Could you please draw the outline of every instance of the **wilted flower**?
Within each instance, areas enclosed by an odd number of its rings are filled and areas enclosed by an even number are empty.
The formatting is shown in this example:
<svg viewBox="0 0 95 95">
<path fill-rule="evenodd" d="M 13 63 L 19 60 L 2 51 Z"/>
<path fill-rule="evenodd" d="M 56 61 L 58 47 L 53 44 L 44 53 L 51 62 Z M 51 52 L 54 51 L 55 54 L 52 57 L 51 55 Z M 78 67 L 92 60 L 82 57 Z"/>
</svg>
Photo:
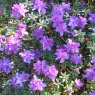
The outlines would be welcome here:
<svg viewBox="0 0 95 95">
<path fill-rule="evenodd" d="M 74 72 L 79 73 L 79 68 L 76 68 L 75 67 Z"/>
</svg>

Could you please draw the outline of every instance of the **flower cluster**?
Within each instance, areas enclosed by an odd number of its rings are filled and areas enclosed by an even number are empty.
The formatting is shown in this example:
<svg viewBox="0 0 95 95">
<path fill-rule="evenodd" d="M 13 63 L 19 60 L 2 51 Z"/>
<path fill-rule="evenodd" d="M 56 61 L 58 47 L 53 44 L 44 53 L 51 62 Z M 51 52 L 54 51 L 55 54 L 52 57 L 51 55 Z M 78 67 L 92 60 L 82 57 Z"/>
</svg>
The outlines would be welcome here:
<svg viewBox="0 0 95 95">
<path fill-rule="evenodd" d="M 13 75 L 12 79 L 10 79 L 10 85 L 13 85 L 15 87 L 22 87 L 24 83 L 28 81 L 30 76 L 28 73 L 23 72 L 21 73 L 17 73 Z"/>
<path fill-rule="evenodd" d="M 59 48 L 57 48 L 56 51 L 55 56 L 56 54 L 56 60 L 60 60 L 60 63 L 62 63 L 66 60 L 71 59 L 69 60 L 75 64 L 77 64 L 81 63 L 82 59 L 82 55 L 80 54 L 79 53 L 79 48 L 80 44 L 78 42 L 74 42 L 72 39 L 68 39 L 67 45 L 66 43 L 63 47 Z"/>
<path fill-rule="evenodd" d="M 93 51 L 95 51 L 94 46 L 92 46 L 88 47 L 88 43 L 92 42 L 93 43 L 95 42 L 91 40 L 95 38 L 95 29 L 94 25 L 95 19 L 95 13 L 89 11 L 85 9 L 85 14 L 81 9 L 81 8 L 77 10 L 77 14 L 74 9 L 74 8 L 79 5 L 73 5 L 73 11 L 71 7 L 72 4 L 55 0 L 59 2 L 59 4 L 55 4 L 54 0 L 52 2 L 51 2 L 47 0 L 26 0 L 27 2 L 22 3 L 14 4 L 12 8 L 11 18 L 8 23 L 8 26 L 5 27 L 3 31 L 2 30 L 2 25 L 0 25 L 0 73 L 2 77 L 6 76 L 8 78 L 1 78 L 4 79 L 2 88 L 8 86 L 13 86 L 15 90 L 17 88 L 15 87 L 22 89 L 21 86 L 25 90 L 28 86 L 28 90 L 33 91 L 32 94 L 34 95 L 40 93 L 41 93 L 41 95 L 47 94 L 52 95 L 60 95 L 66 93 L 66 95 L 68 94 L 73 95 L 73 94 L 77 95 L 76 91 L 77 92 L 80 88 L 80 92 L 83 87 L 85 87 L 88 89 L 85 84 L 85 83 L 89 82 L 93 83 L 95 80 L 95 58 L 93 58 L 88 64 L 84 64 L 91 59 L 94 54 L 95 53 L 91 54 L 93 48 Z M 88 91 L 89 91 L 89 95 L 95 95 L 95 90 L 94 92 L 93 87 L 91 87 L 91 90 L 83 91 L 81 95 L 84 95 L 85 92 L 88 95 Z M 58 94 L 57 93 L 57 89 L 60 93 L 62 89 L 62 93 Z M 43 91 L 46 86 L 46 91 Z M 93 37 L 91 39 L 91 37 L 93 33 Z M 79 6 L 83 6 L 85 5 L 81 5 Z M 3 16 L 2 14 L 0 18 Z M 49 90 L 51 88 L 52 91 Z M 45 92 L 49 91 L 49 93 Z M 8 94 L 4 93 L 7 95 L 10 95 Z M 91 66 L 88 68 L 86 67 Z M 19 95 L 23 93 L 18 94 Z M 25 84 L 25 89 L 24 87 Z M 64 93 L 63 91 L 64 88 Z"/>
<path fill-rule="evenodd" d="M 85 17 L 79 16 L 80 17 L 74 16 L 70 16 L 70 20 L 68 24 L 71 28 L 72 31 L 75 27 L 82 28 L 83 29 L 87 23 L 87 19 Z"/>
<path fill-rule="evenodd" d="M 60 36 L 63 36 L 65 32 L 67 32 L 68 31 L 67 26 L 67 25 L 64 20 L 63 17 L 65 13 L 64 8 L 64 4 L 62 5 L 54 6 L 52 10 L 51 16 L 51 20 L 53 24 L 53 27 L 56 28 L 56 31 L 59 32 Z M 67 7 L 68 7 L 68 6 L 67 5 Z M 66 8 L 65 7 L 65 9 L 66 9 Z"/>
<path fill-rule="evenodd" d="M 39 60 L 35 63 L 34 64 L 34 69 L 38 74 L 42 74 L 41 73 L 48 77 L 49 78 L 53 81 L 54 81 L 58 73 L 58 72 L 55 67 L 54 65 L 49 66 L 47 65 L 45 60 L 41 61 Z"/>
</svg>

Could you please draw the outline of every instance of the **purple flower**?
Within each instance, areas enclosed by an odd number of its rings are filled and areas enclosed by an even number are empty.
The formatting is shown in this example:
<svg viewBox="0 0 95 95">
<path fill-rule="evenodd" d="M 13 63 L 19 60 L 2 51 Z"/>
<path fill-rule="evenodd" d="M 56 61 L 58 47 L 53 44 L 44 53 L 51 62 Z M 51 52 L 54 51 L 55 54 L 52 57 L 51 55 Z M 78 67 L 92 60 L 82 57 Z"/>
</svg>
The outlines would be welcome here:
<svg viewBox="0 0 95 95">
<path fill-rule="evenodd" d="M 28 50 L 23 49 L 25 50 L 24 51 L 18 54 L 24 59 L 22 60 L 26 63 L 30 63 L 32 59 L 33 61 L 35 54 Z"/>
<path fill-rule="evenodd" d="M 18 29 L 16 35 L 18 38 L 22 38 L 24 35 L 28 35 L 28 32 L 24 29 L 23 28 L 19 30 Z"/>
<path fill-rule="evenodd" d="M 72 30 L 68 32 L 72 35 L 75 35 L 76 34 L 74 30 Z"/>
<path fill-rule="evenodd" d="M 64 16 L 64 12 L 63 7 L 62 5 L 55 5 L 57 6 L 53 6 L 52 13 L 51 12 L 52 16 L 57 15 Z"/>
<path fill-rule="evenodd" d="M 72 29 L 74 29 L 76 27 L 82 28 L 83 29 L 87 23 L 87 22 L 86 18 L 85 18 L 81 16 L 77 17 L 78 16 L 70 16 L 70 20 L 68 24 L 71 28 Z"/>
<path fill-rule="evenodd" d="M 52 10 L 51 16 L 51 20 L 53 23 L 53 27 L 56 27 L 59 23 L 63 23 L 63 17 L 64 13 L 63 9 L 61 5 L 57 5 L 59 6 L 54 6 Z"/>
<path fill-rule="evenodd" d="M 3 12 L 1 8 L 0 9 L 0 14 L 1 16 Z"/>
<path fill-rule="evenodd" d="M 2 71 L 8 74 L 9 72 L 10 74 L 10 72 L 13 68 L 13 62 L 12 62 L 7 58 L 3 59 L 0 59 L 0 71 Z"/>
<path fill-rule="evenodd" d="M 37 60 L 41 57 L 41 52 L 37 49 L 31 51 L 35 54 L 34 59 Z"/>
<path fill-rule="evenodd" d="M 52 80 L 53 81 L 54 81 L 58 73 L 57 68 L 56 70 L 55 65 L 50 65 L 52 66 L 48 66 L 44 69 L 46 70 L 43 70 L 43 72 L 45 75 L 46 76 Z"/>
<path fill-rule="evenodd" d="M 79 52 L 79 48 L 80 44 L 81 43 L 75 42 L 71 39 L 68 39 L 68 41 L 66 45 L 64 45 L 64 46 L 67 51 L 67 52 L 72 53 Z"/>
<path fill-rule="evenodd" d="M 18 27 L 17 33 L 15 34 L 18 38 L 22 38 L 24 35 L 28 35 L 28 31 L 27 33 L 26 28 L 27 25 L 21 22 L 19 22 Z"/>
<path fill-rule="evenodd" d="M 67 91 L 69 93 L 73 93 L 75 91 L 71 88 L 68 88 Z"/>
<path fill-rule="evenodd" d="M 91 80 L 95 80 L 95 69 L 92 65 L 92 67 L 86 69 L 85 71 L 85 75 L 83 75 L 83 78 L 86 78 L 89 82 Z"/>
<path fill-rule="evenodd" d="M 69 31 L 67 29 L 67 24 L 65 23 L 59 23 L 56 27 L 56 31 L 60 33 L 60 36 L 63 36 L 65 32 Z"/>
<path fill-rule="evenodd" d="M 25 9 L 27 8 L 21 3 L 17 4 L 14 4 L 12 8 L 12 12 L 11 16 L 18 19 L 22 16 L 25 16 L 25 13 L 29 11 Z"/>
<path fill-rule="evenodd" d="M 78 27 L 83 29 L 87 23 L 87 22 L 86 18 L 85 18 L 81 16 L 80 15 L 78 22 L 78 26 L 77 24 Z"/>
<path fill-rule="evenodd" d="M 95 64 L 95 58 L 92 58 L 91 63 Z"/>
<path fill-rule="evenodd" d="M 39 42 L 42 44 L 43 50 L 47 50 L 51 51 L 51 49 L 53 45 L 53 39 L 52 38 L 48 38 L 48 36 L 43 36 L 42 40 Z"/>
<path fill-rule="evenodd" d="M 95 32 L 95 27 L 90 28 L 93 29 L 91 30 Z"/>
<path fill-rule="evenodd" d="M 64 2 L 62 2 L 63 9 L 68 12 L 71 10 L 70 5 L 70 3 L 67 3 L 67 4 Z"/>
<path fill-rule="evenodd" d="M 60 36 L 63 36 L 65 32 L 68 32 L 67 25 L 64 21 L 63 17 L 65 12 L 65 10 L 70 10 L 67 8 L 69 8 L 68 4 L 63 3 L 63 5 L 60 5 L 54 6 L 51 14 L 51 19 L 50 19 L 53 23 L 53 27 L 57 29 L 55 30 L 60 33 Z"/>
<path fill-rule="evenodd" d="M 83 29 L 87 23 L 87 22 L 86 18 L 85 18 L 81 16 L 77 17 L 78 16 L 70 16 L 70 20 L 68 25 L 72 28 L 70 29 L 75 29 L 73 28 L 78 27 Z"/>
<path fill-rule="evenodd" d="M 82 62 L 82 55 L 80 54 L 74 54 L 72 55 L 71 56 L 71 62 L 75 63 L 73 64 L 78 64 Z"/>
<path fill-rule="evenodd" d="M 18 30 L 22 29 L 23 28 L 26 30 L 27 25 L 25 23 L 21 22 L 19 22 L 18 25 Z"/>
<path fill-rule="evenodd" d="M 34 75 L 32 80 L 30 81 L 29 88 L 33 90 L 34 91 L 42 91 L 46 86 L 46 84 L 42 82 L 44 81 L 40 79 L 35 75 Z"/>
<path fill-rule="evenodd" d="M 74 86 L 78 88 L 82 87 L 83 85 L 82 81 L 81 80 L 76 78 L 75 81 L 75 82 Z"/>
<path fill-rule="evenodd" d="M 24 28 L 26 30 L 27 25 L 25 23 L 21 22 L 19 22 L 18 25 L 18 29 L 20 29 Z"/>
<path fill-rule="evenodd" d="M 50 20 L 53 22 L 53 27 L 55 27 L 56 28 L 58 24 L 63 23 L 64 22 L 63 17 L 58 14 L 55 15 L 54 13 L 53 17 L 52 15 Z"/>
<path fill-rule="evenodd" d="M 49 66 L 47 65 L 45 60 L 42 61 L 38 60 L 35 64 L 34 62 L 34 66 L 33 64 L 34 68 L 38 74 L 42 74 L 41 73 L 48 77 L 49 78 L 53 81 L 54 81 L 58 73 L 58 72 L 55 67 L 54 65 Z"/>
<path fill-rule="evenodd" d="M 10 79 L 10 85 L 13 85 L 15 87 L 22 87 L 24 83 L 28 81 L 30 76 L 28 73 L 23 72 L 21 73 L 17 73 L 13 75 L 12 79 Z"/>
<path fill-rule="evenodd" d="M 46 61 L 45 60 L 41 61 L 39 59 L 36 63 L 35 62 L 33 66 L 35 67 L 33 67 L 34 69 L 38 74 L 43 73 L 43 71 L 47 65 L 46 66 Z"/>
<path fill-rule="evenodd" d="M 43 30 L 39 28 L 37 28 L 33 31 L 32 35 L 38 40 L 42 38 L 43 36 Z"/>
<path fill-rule="evenodd" d="M 81 1 L 79 5 L 81 5 L 79 6 L 83 8 L 85 6 L 85 2 Z"/>
<path fill-rule="evenodd" d="M 87 19 L 92 23 L 94 23 L 95 21 L 95 14 L 93 13 L 89 14 L 90 17 Z"/>
<path fill-rule="evenodd" d="M 90 92 L 89 95 L 95 95 L 95 90 L 94 92 Z"/>
<path fill-rule="evenodd" d="M 15 54 L 19 51 L 19 47 L 20 47 L 22 43 L 21 43 L 19 38 L 15 36 L 13 36 L 13 35 L 9 37 L 7 41 L 5 49 L 7 52 L 7 54 L 12 55 L 10 54 Z"/>
<path fill-rule="evenodd" d="M 60 63 L 62 63 L 66 60 L 69 59 L 69 54 L 63 49 L 57 49 L 55 54 L 56 56 L 56 60 L 60 60 Z"/>
<path fill-rule="evenodd" d="M 73 28 L 77 27 L 79 20 L 80 19 L 76 16 L 70 16 L 70 19 L 68 25 L 72 28 L 70 29 L 75 29 Z"/>
<path fill-rule="evenodd" d="M 34 5 L 34 10 L 37 9 L 39 13 L 45 14 L 46 12 L 46 7 L 47 9 L 46 5 L 48 5 L 44 2 L 42 1 L 44 0 L 35 0 Z"/>
</svg>

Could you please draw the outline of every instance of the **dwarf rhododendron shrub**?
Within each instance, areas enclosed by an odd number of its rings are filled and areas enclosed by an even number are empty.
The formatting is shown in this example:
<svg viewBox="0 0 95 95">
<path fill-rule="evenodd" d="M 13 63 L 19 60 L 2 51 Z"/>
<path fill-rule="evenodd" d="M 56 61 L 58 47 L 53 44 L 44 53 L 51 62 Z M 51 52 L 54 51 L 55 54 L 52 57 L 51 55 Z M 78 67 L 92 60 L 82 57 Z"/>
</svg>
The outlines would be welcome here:
<svg viewBox="0 0 95 95">
<path fill-rule="evenodd" d="M 86 6 L 85 2 L 78 2 L 78 0 L 75 0 L 74 4 L 60 0 L 26 0 L 26 2 L 18 3 L 13 4 L 11 8 L 10 19 L 7 20 L 7 23 L 3 22 L 5 23 L 0 24 L 0 95 L 95 95 L 95 10 L 92 9 Z M 1 17 L 3 17 L 5 12 L 2 11 L 0 14 Z"/>
</svg>

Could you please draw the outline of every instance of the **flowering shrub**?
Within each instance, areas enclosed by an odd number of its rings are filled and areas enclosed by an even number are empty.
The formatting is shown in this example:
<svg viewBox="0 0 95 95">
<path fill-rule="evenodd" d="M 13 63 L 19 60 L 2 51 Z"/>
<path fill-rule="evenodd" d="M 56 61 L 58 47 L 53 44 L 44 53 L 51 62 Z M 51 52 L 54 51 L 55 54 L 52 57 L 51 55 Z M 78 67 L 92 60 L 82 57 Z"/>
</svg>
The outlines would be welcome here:
<svg viewBox="0 0 95 95">
<path fill-rule="evenodd" d="M 26 2 L 14 4 L 11 9 L 11 16 L 7 24 L 3 24 L 3 28 L 1 29 L 0 30 L 0 94 L 3 95 L 95 95 L 95 25 L 95 13 L 94 11 L 89 9 L 86 5 L 79 2 L 75 2 L 75 3 L 72 7 L 71 3 L 61 2 L 60 3 L 56 2 L 47 2 L 44 0 L 32 0 L 30 1 L 26 0 Z M 0 14 L 3 18 L 3 13 L 1 9 L 0 10 Z"/>
</svg>

